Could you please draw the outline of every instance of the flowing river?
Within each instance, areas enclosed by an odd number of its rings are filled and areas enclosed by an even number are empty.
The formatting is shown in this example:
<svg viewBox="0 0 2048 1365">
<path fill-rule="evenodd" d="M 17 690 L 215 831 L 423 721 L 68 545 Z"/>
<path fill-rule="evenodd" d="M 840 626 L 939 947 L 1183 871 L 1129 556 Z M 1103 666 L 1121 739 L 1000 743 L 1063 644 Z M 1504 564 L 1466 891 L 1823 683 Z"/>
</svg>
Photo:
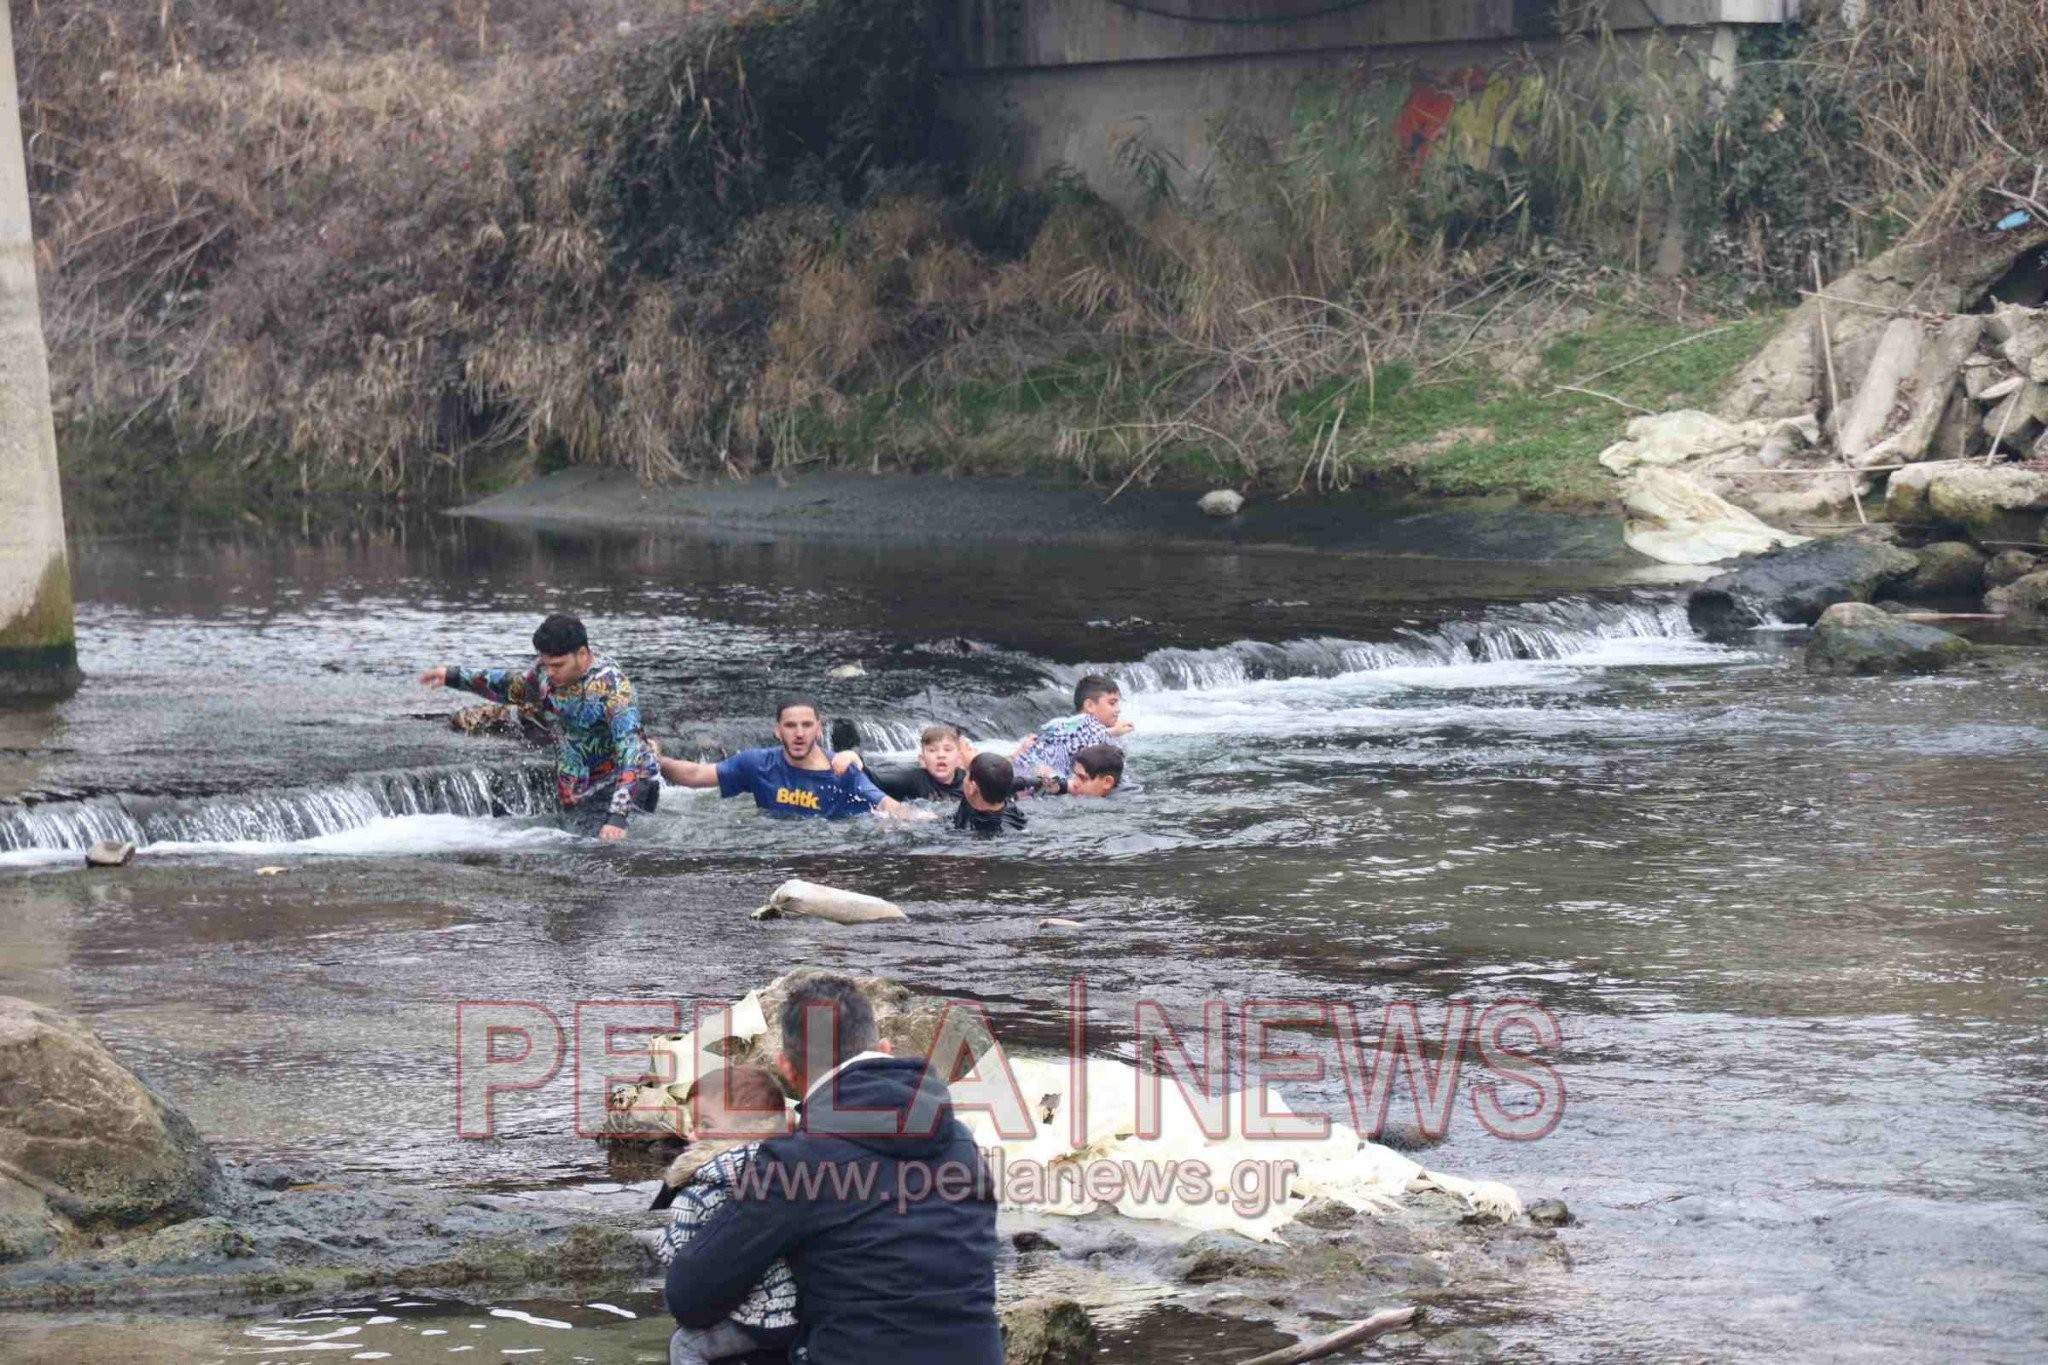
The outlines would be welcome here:
<svg viewBox="0 0 2048 1365">
<path fill-rule="evenodd" d="M 1407 1000 L 1433 1036 L 1452 1001 L 1534 1000 L 1558 1022 L 1562 1115 L 1539 1140 L 1497 1138 L 1474 1116 L 1468 1075 L 1430 1166 L 1569 1201 L 1571 1272 L 1474 1314 L 1516 1356 L 1544 1360 L 2033 1360 L 2048 1349 L 2048 803 L 2048 693 L 2034 656 L 1924 681 L 1809 679 L 1779 633 L 1728 649 L 1692 638 L 1679 594 L 1609 562 L 1281 553 L 1225 544 L 1011 544 L 521 529 L 445 519 L 339 534 L 187 533 L 75 545 L 83 692 L 57 709 L 0 713 L 0 989 L 79 1012 L 234 1159 L 522 1197 L 642 1201 L 574 1129 L 569 1081 L 499 1100 L 497 1138 L 461 1139 L 453 1118 L 454 1004 L 464 999 L 533 1000 L 567 1018 L 578 1000 L 728 1000 L 802 961 L 898 976 L 924 990 L 986 1001 L 1005 1040 L 1057 1044 L 1073 977 L 1085 978 L 1097 1045 L 1113 1048 L 1140 997 L 1196 1022 L 1207 1000 L 1348 1001 L 1368 1020 Z M 809 689 L 883 750 L 903 750 L 933 716 L 1005 739 L 1065 710 L 1073 679 L 1094 664 L 1123 680 L 1133 788 L 1103 802 L 1036 802 L 1025 834 L 973 842 L 942 825 L 771 823 L 744 804 L 673 789 L 621 848 L 574 840 L 548 826 L 545 755 L 445 724 L 461 697 L 414 684 L 422 666 L 519 662 L 546 611 L 575 610 L 640 687 L 651 732 L 678 748 L 762 743 L 774 694 Z M 395 1297 L 302 1318 L 365 1325 L 349 1344 L 405 1362 L 444 1358 L 451 1345 L 621 1363 L 660 1349 L 659 1308 L 647 1290 L 606 1303 L 517 1307 Z M 883 932 L 745 915 L 794 874 L 894 898 L 912 918 Z M 286 1359 L 317 1331 L 219 1314 L 162 1320 L 156 1339 L 189 1360 Z M 1215 1346 L 1159 1317 L 1110 1340 L 1110 1360 L 1212 1360 Z M 86 873 L 76 850 L 108 834 L 144 845 L 127 869 Z M 1289 1087 L 1291 1100 L 1343 1110 L 1336 1077 Z"/>
</svg>

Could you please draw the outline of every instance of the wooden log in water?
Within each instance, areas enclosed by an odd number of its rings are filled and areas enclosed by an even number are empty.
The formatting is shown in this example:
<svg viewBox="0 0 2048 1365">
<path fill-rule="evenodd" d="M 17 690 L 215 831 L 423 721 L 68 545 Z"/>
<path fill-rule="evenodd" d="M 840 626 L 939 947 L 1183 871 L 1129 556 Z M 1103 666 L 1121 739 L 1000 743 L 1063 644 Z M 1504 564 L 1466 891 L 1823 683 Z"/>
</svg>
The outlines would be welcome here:
<svg viewBox="0 0 2048 1365">
<path fill-rule="evenodd" d="M 1412 1325 L 1419 1317 L 1421 1311 L 1413 1306 L 1382 1311 L 1329 1335 L 1298 1343 L 1293 1346 L 1242 1361 L 1239 1365 L 1299 1365 Z"/>
</svg>

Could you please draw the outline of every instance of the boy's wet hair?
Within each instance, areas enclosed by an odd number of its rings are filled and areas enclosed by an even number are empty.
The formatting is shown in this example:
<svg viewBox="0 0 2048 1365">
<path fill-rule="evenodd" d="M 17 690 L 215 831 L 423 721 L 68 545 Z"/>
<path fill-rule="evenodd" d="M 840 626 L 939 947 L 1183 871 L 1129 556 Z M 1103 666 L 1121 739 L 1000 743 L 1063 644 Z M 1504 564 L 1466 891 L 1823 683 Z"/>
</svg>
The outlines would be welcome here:
<svg viewBox="0 0 2048 1365">
<path fill-rule="evenodd" d="M 1105 675 L 1086 675 L 1077 682 L 1074 693 L 1074 708 L 1077 712 L 1088 702 L 1107 695 L 1120 694 L 1120 687 L 1116 680 Z"/>
<path fill-rule="evenodd" d="M 1113 786 L 1121 785 L 1124 769 L 1124 752 L 1112 744 L 1095 744 L 1076 749 L 1072 756 L 1072 764 L 1084 770 L 1089 779 L 1107 775 L 1113 778 Z"/>
<path fill-rule="evenodd" d="M 717 1108 L 709 1120 L 712 1126 L 727 1130 L 737 1130 L 752 1127 L 781 1128 L 788 1095 L 779 1076 L 771 1068 L 755 1065 L 735 1065 L 705 1071 L 688 1090 L 686 1104 L 695 1105 L 701 1096 Z M 705 1121 L 700 1108 L 700 1123 Z"/>
<path fill-rule="evenodd" d="M 864 1051 L 874 1050 L 880 1039 L 871 1004 L 854 981 L 839 974 L 821 973 L 796 983 L 785 1000 L 780 1015 L 783 1054 L 804 1061 L 808 1006 L 830 1004 L 834 1023 L 832 1061 L 835 1066 Z"/>
<path fill-rule="evenodd" d="M 968 766 L 968 776 L 974 783 L 982 799 L 990 802 L 999 803 L 1008 799 L 1015 786 L 1015 772 L 1010 760 L 998 754 L 984 753 L 976 756 Z"/>
<path fill-rule="evenodd" d="M 775 721 L 779 724 L 787 710 L 798 707 L 807 707 L 813 711 L 814 717 L 822 721 L 824 714 L 816 699 L 806 694 L 787 694 L 778 699 L 775 706 Z"/>
<path fill-rule="evenodd" d="M 586 630 L 579 617 L 557 614 L 545 618 L 532 637 L 533 646 L 540 656 L 555 657 L 570 654 L 589 645 Z"/>
<path fill-rule="evenodd" d="M 959 729 L 951 724 L 936 723 L 925 726 L 921 731 L 919 738 L 920 747 L 926 747 L 949 740 L 957 742 L 960 737 Z"/>
</svg>

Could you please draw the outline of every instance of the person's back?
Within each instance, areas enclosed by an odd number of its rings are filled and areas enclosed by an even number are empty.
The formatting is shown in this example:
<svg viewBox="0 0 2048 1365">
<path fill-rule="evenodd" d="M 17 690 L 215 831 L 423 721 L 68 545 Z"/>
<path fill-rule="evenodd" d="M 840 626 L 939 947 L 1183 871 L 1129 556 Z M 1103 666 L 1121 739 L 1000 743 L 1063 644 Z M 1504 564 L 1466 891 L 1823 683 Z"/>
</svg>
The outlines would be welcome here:
<svg viewBox="0 0 2048 1365">
<path fill-rule="evenodd" d="M 952 821 L 954 828 L 992 836 L 1008 830 L 1023 830 L 1029 822 L 1013 798 L 1014 769 L 1011 763 L 1000 755 L 980 754 L 969 765 Z"/>
<path fill-rule="evenodd" d="M 996 1204 L 986 1168 L 970 1134 L 953 1118 L 947 1085 L 918 1059 L 894 1058 L 878 1051 L 872 1011 L 851 981 L 822 974 L 796 985 L 783 1012 L 784 1073 L 806 1097 L 798 1132 L 762 1143 L 731 1202 L 711 1218 L 671 1264 L 665 1293 L 670 1310 L 684 1327 L 710 1327 L 743 1296 L 775 1256 L 787 1255 L 799 1289 L 800 1324 L 792 1359 L 815 1365 L 1000 1365 L 1003 1347 L 995 1313 Z M 801 1038 L 812 1007 L 840 1020 L 816 1067 L 805 1064 Z M 821 1079 L 810 1088 L 803 1081 L 814 1070 Z"/>
</svg>

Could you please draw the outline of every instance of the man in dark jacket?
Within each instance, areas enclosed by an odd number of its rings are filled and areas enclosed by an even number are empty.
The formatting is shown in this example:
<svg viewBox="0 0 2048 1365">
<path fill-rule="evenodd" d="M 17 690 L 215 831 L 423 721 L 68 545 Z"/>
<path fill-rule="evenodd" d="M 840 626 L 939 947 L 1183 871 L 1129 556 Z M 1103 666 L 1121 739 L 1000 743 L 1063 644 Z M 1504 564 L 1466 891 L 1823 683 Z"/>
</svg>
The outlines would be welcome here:
<svg viewBox="0 0 2048 1365">
<path fill-rule="evenodd" d="M 821 973 L 792 988 L 782 1012 L 783 1073 L 803 1100 L 795 1133 L 761 1143 L 742 1186 L 671 1260 L 665 1286 L 666 1305 L 683 1327 L 704 1328 L 718 1322 L 751 1290 L 777 1256 L 786 1257 L 797 1281 L 799 1332 L 789 1358 L 798 1365 L 1001 1365 L 1003 1351 L 994 1305 L 996 1203 L 987 1170 L 971 1137 L 953 1116 L 947 1083 L 917 1059 L 889 1057 L 879 1039 L 871 1007 L 851 980 Z"/>
</svg>

